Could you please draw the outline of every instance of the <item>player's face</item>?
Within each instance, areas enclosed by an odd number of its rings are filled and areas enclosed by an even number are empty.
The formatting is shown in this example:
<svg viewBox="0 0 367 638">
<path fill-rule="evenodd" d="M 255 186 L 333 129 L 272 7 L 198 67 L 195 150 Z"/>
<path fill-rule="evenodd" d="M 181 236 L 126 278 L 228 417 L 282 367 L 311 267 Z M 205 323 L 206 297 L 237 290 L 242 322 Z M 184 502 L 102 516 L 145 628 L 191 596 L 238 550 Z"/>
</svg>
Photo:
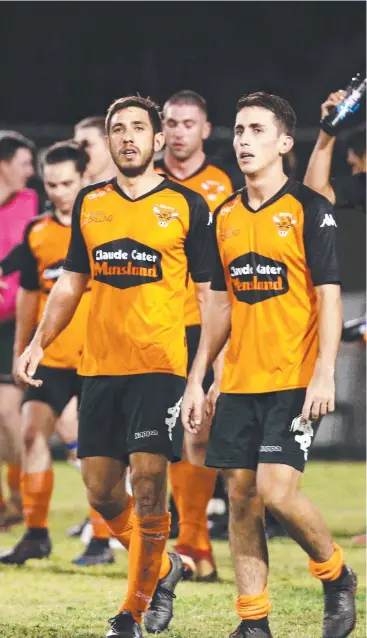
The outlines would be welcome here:
<svg viewBox="0 0 367 638">
<path fill-rule="evenodd" d="M 25 188 L 30 177 L 34 174 L 33 157 L 31 151 L 27 148 L 18 148 L 12 159 L 8 161 L 3 161 L 1 169 L 5 180 L 13 192 L 19 192 Z"/>
<path fill-rule="evenodd" d="M 234 148 L 240 169 L 245 175 L 254 175 L 282 161 L 282 156 L 288 152 L 293 147 L 293 139 L 282 131 L 272 112 L 260 107 L 247 107 L 239 111 L 236 118 L 234 133 Z"/>
<path fill-rule="evenodd" d="M 202 150 L 203 142 L 210 135 L 210 125 L 203 111 L 194 105 L 184 104 L 168 104 L 165 109 L 163 127 L 165 135 L 166 146 L 177 160 L 182 161 L 187 160 L 197 152 Z"/>
<path fill-rule="evenodd" d="M 74 202 L 79 191 L 82 187 L 82 175 L 76 170 L 75 162 L 71 160 L 55 164 L 44 166 L 44 184 L 47 195 L 50 200 L 58 210 L 65 214 L 71 213 Z"/>
<path fill-rule="evenodd" d="M 148 167 L 153 161 L 154 153 L 162 149 L 164 138 L 162 133 L 154 134 L 148 112 L 142 108 L 131 106 L 115 113 L 112 117 L 110 123 L 110 128 L 108 136 L 109 148 L 112 158 L 118 169 L 122 174 L 128 177 L 134 177 L 144 174 Z"/>
<path fill-rule="evenodd" d="M 105 137 L 97 127 L 87 127 L 85 128 L 76 128 L 74 138 L 76 142 L 85 144 L 85 149 L 89 157 L 89 161 L 84 175 L 85 181 L 90 181 L 91 183 L 99 181 L 99 176 L 103 174 L 107 167 L 110 161 L 110 156 Z"/>
</svg>

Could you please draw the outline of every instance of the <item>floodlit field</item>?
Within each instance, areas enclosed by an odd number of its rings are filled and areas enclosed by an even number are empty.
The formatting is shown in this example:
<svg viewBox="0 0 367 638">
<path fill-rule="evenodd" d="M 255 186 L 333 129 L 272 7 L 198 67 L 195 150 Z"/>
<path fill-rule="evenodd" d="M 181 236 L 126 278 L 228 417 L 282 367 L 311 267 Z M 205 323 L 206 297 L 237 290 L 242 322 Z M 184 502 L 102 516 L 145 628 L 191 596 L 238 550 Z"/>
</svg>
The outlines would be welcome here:
<svg viewBox="0 0 367 638">
<path fill-rule="evenodd" d="M 0 567 L 0 638 L 102 638 L 108 626 L 105 620 L 115 614 L 126 589 L 127 563 L 127 552 L 116 552 L 117 564 L 105 567 L 75 568 L 70 561 L 82 550 L 79 540 L 70 540 L 64 535 L 67 527 L 82 520 L 86 513 L 86 504 L 80 476 L 75 470 L 62 463 L 57 463 L 55 489 L 50 522 L 54 548 L 50 560 L 30 561 L 23 567 Z M 322 509 L 336 540 L 343 545 L 348 563 L 357 571 L 359 579 L 358 605 L 359 609 L 359 621 L 353 637 L 365 638 L 365 549 L 351 545 L 350 536 L 363 531 L 365 527 L 365 464 L 309 463 L 304 480 L 304 489 Z M 270 542 L 270 557 L 271 565 L 270 584 L 273 606 L 271 624 L 274 638 L 321 638 L 322 602 L 321 586 L 308 572 L 306 556 L 290 539 Z M 227 542 L 214 543 L 221 580 L 219 584 L 204 584 L 182 583 L 178 586 L 174 618 L 169 631 L 164 634 L 168 638 L 226 638 L 238 623 L 234 610 L 235 587 Z M 16 527 L 13 532 L 0 534 L 0 549 L 8 548 L 21 537 L 22 527 Z"/>
</svg>

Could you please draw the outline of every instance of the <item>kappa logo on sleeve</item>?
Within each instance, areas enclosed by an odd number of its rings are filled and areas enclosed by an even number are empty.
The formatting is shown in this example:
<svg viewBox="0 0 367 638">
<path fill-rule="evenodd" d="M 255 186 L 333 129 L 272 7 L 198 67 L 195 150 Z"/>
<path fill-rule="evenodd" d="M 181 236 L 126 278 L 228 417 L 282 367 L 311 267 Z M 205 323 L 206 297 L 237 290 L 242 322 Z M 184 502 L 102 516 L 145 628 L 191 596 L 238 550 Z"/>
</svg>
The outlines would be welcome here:
<svg viewBox="0 0 367 638">
<path fill-rule="evenodd" d="M 233 260 L 228 266 L 229 274 L 231 278 L 233 291 L 238 301 L 247 303 L 251 305 L 267 300 L 267 299 L 287 293 L 289 289 L 287 270 L 287 266 L 283 263 L 266 257 L 254 252 L 249 252 Z"/>
<path fill-rule="evenodd" d="M 155 282 L 162 280 L 162 266 L 161 264 L 162 254 L 149 246 L 128 238 L 123 238 L 104 243 L 93 249 L 93 277 L 96 281 L 121 289 L 125 289 Z"/>
<path fill-rule="evenodd" d="M 332 226 L 337 227 L 336 221 L 335 220 L 332 214 L 328 214 L 326 213 L 320 225 L 321 228 L 327 226 Z"/>
</svg>

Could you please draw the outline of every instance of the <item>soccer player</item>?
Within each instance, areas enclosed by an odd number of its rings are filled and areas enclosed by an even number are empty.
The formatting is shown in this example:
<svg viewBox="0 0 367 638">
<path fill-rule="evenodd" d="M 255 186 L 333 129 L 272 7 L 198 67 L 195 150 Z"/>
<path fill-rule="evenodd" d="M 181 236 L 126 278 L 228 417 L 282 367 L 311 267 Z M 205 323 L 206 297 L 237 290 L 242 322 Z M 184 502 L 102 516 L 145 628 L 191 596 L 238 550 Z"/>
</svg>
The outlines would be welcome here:
<svg viewBox="0 0 367 638">
<path fill-rule="evenodd" d="M 191 371 L 182 407 L 182 420 L 189 432 L 199 431 L 205 397 L 201 385 L 207 370 L 229 337 L 220 395 L 211 429 L 206 464 L 227 471 L 230 505 L 230 542 L 238 590 L 236 608 L 241 621 L 231 638 L 263 638 L 271 635 L 268 620 L 270 605 L 267 583 L 268 563 L 263 517 L 264 504 L 309 556 L 311 573 L 323 582 L 325 601 L 323 638 L 341 638 L 349 635 L 355 624 L 356 575 L 344 562 L 342 549 L 334 543 L 318 510 L 300 491 L 300 481 L 320 418 L 334 409 L 334 371 L 341 331 L 341 305 L 333 226 L 324 224 L 325 218 L 332 219 L 332 207 L 325 198 L 286 176 L 283 170 L 283 157 L 293 146 L 296 117 L 287 100 L 260 91 L 239 99 L 234 130 L 234 146 L 239 166 L 245 177 L 246 186 L 235 193 L 217 209 L 213 220 L 217 254 L 199 350 Z"/>
<path fill-rule="evenodd" d="M 304 180 L 304 184 L 315 190 L 324 196 L 339 209 L 348 208 L 360 208 L 365 214 L 366 210 L 366 131 L 356 131 L 350 135 L 346 141 L 347 161 L 352 169 L 352 175 L 330 179 L 332 158 L 336 140 L 336 136 L 332 136 L 321 130 L 310 158 Z M 330 108 L 336 107 L 344 100 L 346 95 L 345 91 L 340 90 L 330 94 L 326 100 L 321 106 L 321 118 L 324 119 L 328 115 Z"/>
<path fill-rule="evenodd" d="M 88 185 L 94 183 L 104 181 L 113 177 L 116 173 L 116 168 L 111 157 L 105 137 L 105 118 L 102 116 L 89 116 L 76 124 L 74 128 L 74 137 L 75 141 L 84 146 L 89 158 L 89 161 L 84 176 L 84 185 Z"/>
<path fill-rule="evenodd" d="M 0 488 L 0 525 L 7 526 L 23 520 L 20 493 L 20 449 L 21 445 L 20 424 L 20 408 L 22 393 L 15 385 L 12 376 L 12 361 L 15 327 L 15 302 L 19 279 L 19 275 L 15 273 L 4 278 L 1 291 L 0 310 L 0 461 L 8 462 L 8 484 L 10 496 L 6 504 L 2 496 L 2 490 Z M 38 214 L 38 198 L 34 190 L 26 188 L 28 180 L 34 174 L 33 154 L 35 149 L 33 142 L 16 131 L 0 131 L 0 213 L 1 221 L 0 244 L 0 259 L 2 260 L 12 248 L 21 242 L 25 227 L 29 221 Z M 0 276 L 2 271 L 0 266 Z"/>
<path fill-rule="evenodd" d="M 156 170 L 164 172 L 171 179 L 188 187 L 202 195 L 207 202 L 211 213 L 233 192 L 231 179 L 215 161 L 205 155 L 202 144 L 209 136 L 211 129 L 206 101 L 202 96 L 191 90 L 182 90 L 170 97 L 164 105 L 163 114 L 163 128 L 165 135 L 165 147 L 163 160 L 156 164 Z M 185 438 L 186 458 L 179 463 L 170 465 L 170 478 L 172 494 L 179 514 L 179 533 L 175 551 L 181 555 L 185 564 L 185 577 L 191 577 L 195 574 L 196 580 L 211 581 L 216 579 L 217 573 L 208 531 L 207 507 L 214 491 L 217 471 L 204 467 L 205 457 L 205 449 L 208 433 L 207 428 L 200 440 L 186 432 Z M 199 343 L 201 318 L 192 281 L 189 277 L 185 306 L 186 337 L 188 348 L 188 371 L 191 366 Z M 213 375 L 210 370 L 204 381 L 204 388 L 207 393 L 213 382 Z"/>
<path fill-rule="evenodd" d="M 22 564 L 30 558 L 43 558 L 49 555 L 52 547 L 48 531 L 48 513 L 53 487 L 52 461 L 49 446 L 49 438 L 54 431 L 57 420 L 71 399 L 80 394 L 81 380 L 76 371 L 83 342 L 90 296 L 89 292 L 83 296 L 77 312 L 68 328 L 45 350 L 38 372 L 44 383 L 39 387 L 28 387 L 23 398 L 22 415 L 22 435 L 23 439 L 21 488 L 24 514 L 27 527 L 26 533 L 13 549 L 0 554 L 0 562 L 7 564 Z M 41 317 L 49 295 L 62 270 L 71 236 L 71 217 L 74 201 L 82 185 L 82 178 L 89 157 L 74 141 L 58 143 L 47 150 L 44 160 L 44 182 L 47 194 L 54 207 L 52 211 L 36 218 L 27 225 L 24 238 L 19 292 L 17 297 L 16 330 L 14 349 L 15 358 L 19 357 L 30 340 L 35 328 Z"/>
<path fill-rule="evenodd" d="M 18 361 L 18 378 L 34 388 L 43 382 L 33 376 L 46 348 L 68 324 L 73 316 L 90 278 L 92 282 L 91 303 L 79 373 L 85 376 L 79 416 L 79 455 L 90 504 L 104 517 L 111 531 L 129 550 L 128 593 L 106 636 L 125 638 L 142 636 L 141 623 L 144 613 L 147 632 L 158 633 L 166 628 L 172 616 L 172 601 L 175 587 L 182 575 L 183 566 L 179 555 L 164 552 L 170 521 L 166 503 L 167 462 L 181 457 L 182 431 L 175 427 L 179 414 L 185 382 L 187 358 L 184 319 L 184 304 L 187 270 L 191 273 L 202 307 L 208 293 L 212 262 L 211 244 L 208 240 L 210 214 L 206 202 L 200 195 L 157 174 L 153 162 L 154 153 L 162 149 L 164 141 L 159 112 L 154 102 L 140 97 L 125 97 L 112 104 L 105 119 L 110 151 L 118 170 L 117 178 L 85 188 L 80 192 L 74 207 L 71 242 L 63 273 L 54 287 L 41 322 L 31 343 Z M 134 502 L 125 489 L 125 471 L 129 463 Z"/>
</svg>

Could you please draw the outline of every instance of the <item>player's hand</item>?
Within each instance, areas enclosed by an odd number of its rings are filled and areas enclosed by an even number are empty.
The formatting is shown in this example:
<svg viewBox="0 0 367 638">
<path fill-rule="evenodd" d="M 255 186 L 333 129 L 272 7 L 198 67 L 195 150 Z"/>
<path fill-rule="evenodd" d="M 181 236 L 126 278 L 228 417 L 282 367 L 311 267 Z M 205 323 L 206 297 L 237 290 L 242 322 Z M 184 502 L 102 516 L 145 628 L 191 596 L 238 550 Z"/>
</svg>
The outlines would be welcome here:
<svg viewBox="0 0 367 638">
<path fill-rule="evenodd" d="M 324 119 L 328 114 L 331 107 L 335 107 L 339 105 L 344 100 L 347 95 L 346 91 L 342 90 L 338 91 L 330 94 L 326 100 L 321 106 L 321 119 Z"/>
<path fill-rule="evenodd" d="M 302 412 L 302 416 L 305 421 L 312 420 L 316 420 L 329 413 L 333 412 L 335 408 L 335 387 L 334 374 L 329 371 L 321 371 L 316 369 L 307 389 L 306 396 Z"/>
<path fill-rule="evenodd" d="M 202 386 L 196 383 L 188 383 L 185 391 L 181 409 L 181 420 L 186 431 L 192 434 L 200 434 L 201 429 L 204 418 L 205 406 L 205 395 Z"/>
<path fill-rule="evenodd" d="M 33 344 L 31 343 L 17 360 L 15 368 L 15 382 L 24 385 L 29 385 L 35 387 L 39 387 L 44 383 L 41 380 L 33 379 L 35 373 L 38 366 L 44 355 L 43 349 L 37 344 Z"/>
<path fill-rule="evenodd" d="M 0 268 L 0 303 L 4 302 L 3 301 L 3 297 L 1 294 L 1 290 L 4 290 L 8 288 L 8 287 L 7 283 L 2 280 L 3 275 L 3 271 L 1 267 Z"/>
<path fill-rule="evenodd" d="M 220 385 L 214 382 L 213 383 L 208 392 L 206 397 L 205 414 L 206 418 L 211 421 L 215 413 L 216 403 L 220 393 Z"/>
</svg>

